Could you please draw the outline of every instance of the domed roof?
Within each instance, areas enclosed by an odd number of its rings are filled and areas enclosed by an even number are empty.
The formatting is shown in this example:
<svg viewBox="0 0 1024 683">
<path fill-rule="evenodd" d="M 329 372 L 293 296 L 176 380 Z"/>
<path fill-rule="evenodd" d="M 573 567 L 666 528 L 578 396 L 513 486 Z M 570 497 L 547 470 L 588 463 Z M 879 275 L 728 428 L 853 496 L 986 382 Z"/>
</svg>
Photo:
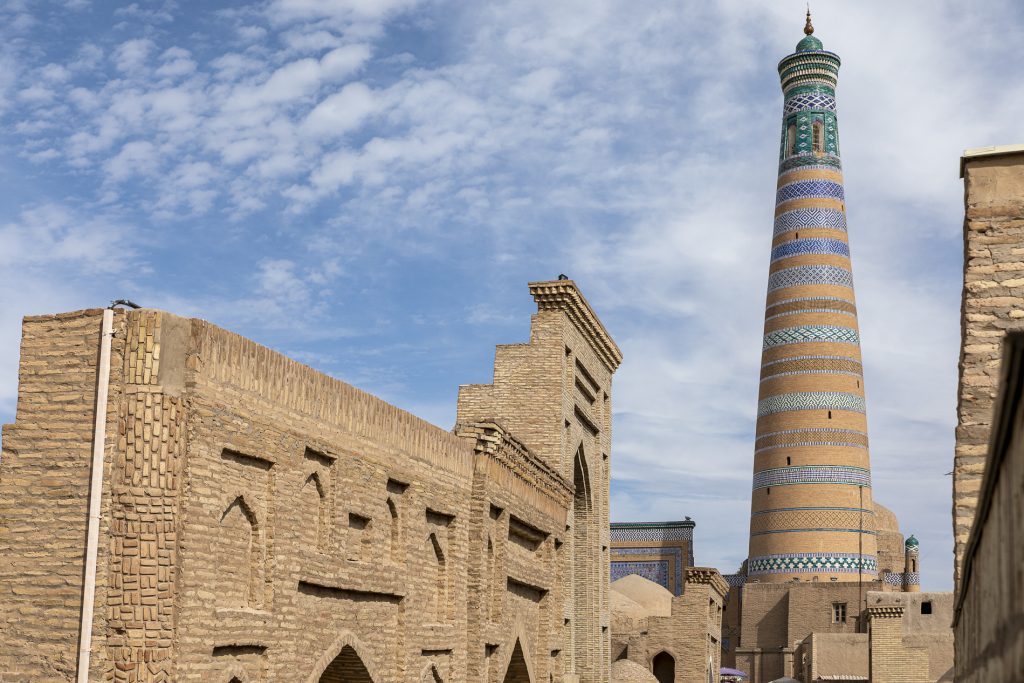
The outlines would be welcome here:
<svg viewBox="0 0 1024 683">
<path fill-rule="evenodd" d="M 806 37 L 801 40 L 797 45 L 796 52 L 823 50 L 823 43 L 818 39 L 813 36 L 814 29 L 809 8 L 808 8 L 804 30 Z"/>
<path fill-rule="evenodd" d="M 899 524 L 896 515 L 888 508 L 876 500 L 873 505 L 876 529 L 880 531 L 890 531 L 899 532 Z"/>
<path fill-rule="evenodd" d="M 918 549 L 920 544 L 917 538 L 913 535 L 912 535 L 906 539 L 905 543 L 906 549 Z"/>
<path fill-rule="evenodd" d="M 823 50 L 823 45 L 822 41 L 812 35 L 808 35 L 799 42 L 796 47 L 796 52 L 811 51 L 818 51 Z"/>
<path fill-rule="evenodd" d="M 658 679 L 649 671 L 641 665 L 632 661 L 623 659 L 612 662 L 611 669 L 611 683 L 658 683 Z"/>
<path fill-rule="evenodd" d="M 671 616 L 672 593 L 659 584 L 635 574 L 631 574 L 612 582 L 610 586 L 613 592 L 620 594 L 639 606 L 644 612 L 643 616 Z M 620 605 L 632 607 L 627 602 L 621 601 Z"/>
</svg>

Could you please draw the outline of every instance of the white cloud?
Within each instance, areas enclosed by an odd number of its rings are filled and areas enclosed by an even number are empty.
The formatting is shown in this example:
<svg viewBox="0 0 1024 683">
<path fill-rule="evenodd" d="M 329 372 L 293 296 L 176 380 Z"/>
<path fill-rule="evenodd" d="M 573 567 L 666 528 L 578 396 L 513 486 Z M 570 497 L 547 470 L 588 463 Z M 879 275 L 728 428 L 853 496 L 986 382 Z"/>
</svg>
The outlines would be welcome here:
<svg viewBox="0 0 1024 683">
<path fill-rule="evenodd" d="M 115 50 L 113 57 L 116 66 L 121 72 L 130 73 L 140 70 L 146 63 L 150 55 L 156 48 L 155 44 L 150 39 L 133 39 L 123 43 Z"/>
<path fill-rule="evenodd" d="M 616 383 L 615 516 L 697 518 L 699 559 L 731 570 L 744 555 L 753 418 L 781 95 L 773 67 L 801 36 L 802 9 L 761 0 L 643 7 L 620 0 L 524 0 L 514 3 L 416 3 L 409 0 L 276 0 L 219 14 L 210 34 L 227 36 L 223 45 L 152 24 L 162 19 L 138 4 L 124 10 L 125 32 L 95 37 L 62 60 L 45 55 L 0 55 L 0 100 L 12 98 L 7 110 L 8 140 L 24 159 L 96 184 L 95 199 L 168 223 L 178 217 L 223 230 L 226 216 L 240 244 L 276 244 L 253 257 L 247 292 L 234 298 L 168 298 L 169 304 L 212 311 L 226 320 L 252 324 L 268 311 L 283 318 L 295 302 L 318 311 L 334 278 L 367 276 L 354 260 L 382 245 L 379 269 L 394 267 L 396 255 L 424 255 L 452 270 L 485 252 L 494 268 L 485 294 L 501 298 L 502 276 L 565 271 L 577 277 L 627 353 Z M 1007 70 L 1021 23 L 1013 2 L 997 0 L 980 16 L 954 0 L 897 6 L 876 1 L 815 8 L 820 37 L 845 60 L 840 79 L 840 120 L 879 497 L 937 544 L 948 543 L 948 522 L 933 519 L 949 498 L 935 493 L 950 458 L 955 372 L 960 188 L 955 163 L 961 147 L 1013 141 L 1024 96 Z M 470 323 L 511 324 L 510 316 L 486 316 L 466 303 Z M 6 228 L 12 245 L 30 239 L 21 217 Z M 922 475 L 900 488 L 897 473 L 908 467 Z M 896 45 L 898 57 L 879 57 L 877 45 Z M 943 560 L 929 577 L 946 582 Z M 905 339 L 916 339 L 913 354 L 901 353 Z M 106 59 L 98 45 L 117 43 Z"/>
<path fill-rule="evenodd" d="M 342 136 L 358 127 L 371 115 L 379 110 L 380 105 L 374 94 L 364 83 L 348 83 L 340 92 L 329 96 L 319 103 L 309 114 L 301 126 L 306 133 L 320 137 Z"/>
</svg>

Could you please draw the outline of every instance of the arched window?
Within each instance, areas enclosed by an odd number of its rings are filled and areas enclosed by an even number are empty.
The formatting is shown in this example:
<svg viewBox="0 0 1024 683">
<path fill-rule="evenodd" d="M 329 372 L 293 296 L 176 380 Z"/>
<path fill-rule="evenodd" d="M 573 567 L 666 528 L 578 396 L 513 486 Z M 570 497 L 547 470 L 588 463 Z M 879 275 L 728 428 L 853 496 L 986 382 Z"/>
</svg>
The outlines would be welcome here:
<svg viewBox="0 0 1024 683">
<path fill-rule="evenodd" d="M 812 127 L 813 153 L 820 155 L 824 153 L 824 136 L 823 123 L 820 121 L 815 121 Z"/>
<path fill-rule="evenodd" d="M 795 124 L 789 124 L 787 131 L 786 154 L 787 157 L 792 156 L 796 153 L 796 128 Z"/>
</svg>

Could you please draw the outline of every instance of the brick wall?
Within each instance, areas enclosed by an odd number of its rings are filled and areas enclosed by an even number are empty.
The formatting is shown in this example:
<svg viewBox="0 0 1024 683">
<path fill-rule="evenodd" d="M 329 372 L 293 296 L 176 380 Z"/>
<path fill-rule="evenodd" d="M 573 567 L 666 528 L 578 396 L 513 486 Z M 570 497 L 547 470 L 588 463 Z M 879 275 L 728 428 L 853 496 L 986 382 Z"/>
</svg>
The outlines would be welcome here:
<svg viewBox="0 0 1024 683">
<path fill-rule="evenodd" d="M 955 546 L 955 581 L 959 583 L 964 550 L 973 520 L 982 479 L 995 395 L 1000 369 L 1000 343 L 1007 330 L 1024 328 L 1024 153 L 965 158 L 964 285 L 962 311 L 962 338 L 953 485 L 953 519 Z"/>
<path fill-rule="evenodd" d="M 657 674 L 670 663 L 675 675 L 670 680 L 676 683 L 705 683 L 709 680 L 718 680 L 721 663 L 721 644 L 723 612 L 728 585 L 716 569 L 691 567 L 686 570 L 682 595 L 671 598 L 671 613 L 667 616 L 648 616 L 633 623 L 630 633 L 615 633 L 616 642 L 625 643 L 625 657 Z M 665 667 L 660 669 L 659 662 Z"/>
<path fill-rule="evenodd" d="M 318 680 L 519 681 L 527 671 L 534 681 L 608 681 L 607 524 L 611 370 L 602 373 L 591 330 L 550 307 L 539 314 L 552 327 L 562 324 L 557 401 L 576 407 L 576 358 L 593 365 L 599 392 L 585 416 L 566 427 L 561 417 L 543 432 L 564 451 L 555 459 L 536 452 L 496 420 L 463 420 L 456 434 L 443 431 L 365 393 L 210 324 L 149 310 L 116 313 L 115 323 L 91 680 L 144 682 Z M 100 310 L 25 320 L 17 421 L 4 427 L 4 450 L 0 468 L 0 610 L 8 627 L 0 644 L 0 681 L 69 681 L 74 675 Z M 585 471 L 585 486 L 573 485 L 573 467 Z M 518 399 L 504 405 L 510 411 L 530 405 Z"/>
<path fill-rule="evenodd" d="M 1024 578 L 1021 571 L 1024 561 L 1020 542 L 1022 521 L 1024 517 L 1024 355 L 1024 335 L 1020 331 L 1009 338 L 1003 358 L 1002 390 L 993 422 L 993 436 L 987 462 L 984 485 L 978 503 L 978 515 L 964 554 L 963 576 L 954 617 L 956 680 L 962 683 L 1005 683 L 1024 680 Z"/>
<path fill-rule="evenodd" d="M 903 639 L 903 606 L 890 603 L 881 605 L 870 604 L 867 610 L 869 624 L 869 655 L 870 677 L 872 683 L 930 683 L 927 649 L 907 646 Z"/>
<path fill-rule="evenodd" d="M 4 624 L 0 647 L 0 681 L 27 683 L 71 680 L 75 672 L 81 602 L 97 366 L 102 311 L 90 310 L 67 314 L 26 318 L 23 323 L 16 423 L 3 426 L 3 451 L 0 457 L 0 623 Z M 105 642 L 99 637 L 94 642 L 99 655 Z"/>
</svg>

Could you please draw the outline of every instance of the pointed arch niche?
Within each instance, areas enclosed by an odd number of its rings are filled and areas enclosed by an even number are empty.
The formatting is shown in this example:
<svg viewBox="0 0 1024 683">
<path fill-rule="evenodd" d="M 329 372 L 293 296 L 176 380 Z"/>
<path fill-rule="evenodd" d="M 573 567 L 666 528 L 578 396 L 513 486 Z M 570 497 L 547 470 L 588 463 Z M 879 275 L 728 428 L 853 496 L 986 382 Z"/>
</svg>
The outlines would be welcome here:
<svg viewBox="0 0 1024 683">
<path fill-rule="evenodd" d="M 219 607 L 261 609 L 263 605 L 265 558 L 262 529 L 252 508 L 243 496 L 239 495 L 229 503 L 220 518 L 218 544 L 218 584 L 216 592 Z"/>
<path fill-rule="evenodd" d="M 573 606 L 571 614 L 575 673 L 585 680 L 593 671 L 593 654 L 590 645 L 597 642 L 596 625 L 597 615 L 593 613 L 593 605 L 597 604 L 595 589 L 598 583 L 598 564 L 595 560 L 596 550 L 599 543 L 599 534 L 595 527 L 596 514 L 594 509 L 589 471 L 582 443 L 576 451 L 573 476 L 574 486 L 572 533 L 573 543 L 572 581 L 573 589 Z"/>
</svg>

